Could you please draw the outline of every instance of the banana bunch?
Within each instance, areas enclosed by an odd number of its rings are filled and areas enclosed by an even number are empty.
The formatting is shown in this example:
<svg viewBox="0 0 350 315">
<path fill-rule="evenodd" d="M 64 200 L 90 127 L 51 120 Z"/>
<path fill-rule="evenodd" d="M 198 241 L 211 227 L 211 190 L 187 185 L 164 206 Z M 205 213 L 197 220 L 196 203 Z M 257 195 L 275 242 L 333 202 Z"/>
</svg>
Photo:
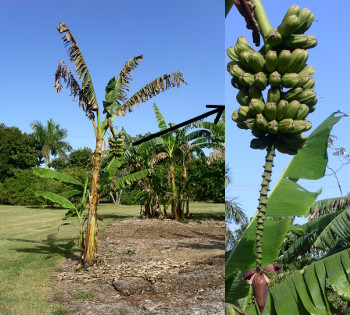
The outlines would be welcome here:
<svg viewBox="0 0 350 315">
<path fill-rule="evenodd" d="M 233 111 L 232 118 L 240 129 L 249 129 L 256 138 L 251 141 L 251 147 L 255 149 L 264 149 L 273 143 L 280 152 L 295 155 L 299 149 L 305 146 L 306 137 L 301 133 L 312 128 L 311 121 L 304 119 L 315 110 L 317 99 L 314 89 L 315 83 L 313 76 L 315 71 L 313 67 L 307 64 L 308 56 L 307 49 L 317 46 L 316 37 L 304 34 L 310 27 L 314 19 L 312 12 L 308 8 L 301 9 L 296 5 L 291 5 L 277 29 L 272 30 L 265 40 L 266 45 L 259 51 L 255 51 L 249 44 L 243 35 L 238 38 L 236 45 L 227 49 L 227 53 L 231 60 L 227 65 L 227 69 L 232 77 L 231 84 L 239 90 L 236 99 L 240 106 L 238 110 Z"/>
<path fill-rule="evenodd" d="M 111 154 L 116 157 L 120 157 L 124 156 L 125 145 L 124 144 L 124 130 L 121 130 L 120 132 L 115 135 L 115 137 L 110 137 L 109 136 L 108 141 L 110 152 Z"/>
</svg>

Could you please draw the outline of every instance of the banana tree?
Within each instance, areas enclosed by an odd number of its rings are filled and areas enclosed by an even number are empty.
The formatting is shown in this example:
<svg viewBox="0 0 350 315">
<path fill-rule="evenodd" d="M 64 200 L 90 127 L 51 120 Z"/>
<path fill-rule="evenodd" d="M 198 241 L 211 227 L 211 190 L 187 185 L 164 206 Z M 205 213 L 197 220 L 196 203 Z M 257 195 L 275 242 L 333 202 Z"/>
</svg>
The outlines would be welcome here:
<svg viewBox="0 0 350 315">
<path fill-rule="evenodd" d="M 85 247 L 84 238 L 84 226 L 85 220 L 83 216 L 85 211 L 88 200 L 88 196 L 89 192 L 88 187 L 88 177 L 86 180 L 84 186 L 81 182 L 70 176 L 54 170 L 39 168 L 34 168 L 33 170 L 34 174 L 38 175 L 39 177 L 52 179 L 63 183 L 71 188 L 71 189 L 60 194 L 58 194 L 48 191 L 36 191 L 35 194 L 38 197 L 42 197 L 50 201 L 58 204 L 62 207 L 68 209 L 63 219 L 65 220 L 71 217 L 77 217 L 79 225 L 78 226 L 74 225 L 78 229 L 79 233 L 79 246 L 81 253 L 81 259 L 83 256 Z M 73 199 L 79 198 L 79 202 L 73 202 L 68 199 Z"/>
<path fill-rule="evenodd" d="M 97 209 L 99 197 L 99 183 L 102 149 L 105 135 L 114 120 L 117 116 L 121 117 L 132 111 L 132 108 L 173 87 L 178 87 L 185 82 L 181 73 L 177 72 L 161 76 L 156 79 L 145 86 L 129 98 L 126 96 L 129 89 L 129 84 L 132 79 L 131 73 L 143 59 L 142 55 L 137 56 L 127 61 L 117 78 L 112 77 L 106 87 L 105 99 L 103 102 L 103 111 L 99 106 L 96 97 L 94 88 L 90 74 L 80 49 L 74 37 L 67 26 L 61 22 L 57 28 L 60 34 L 63 34 L 62 40 L 68 49 L 68 55 L 70 60 L 73 64 L 80 83 L 77 81 L 72 72 L 62 60 L 59 64 L 55 76 L 55 87 L 57 92 L 62 90 L 62 80 L 70 90 L 74 100 L 79 100 L 79 105 L 84 111 L 92 123 L 95 134 L 96 141 L 95 150 L 92 157 L 93 166 L 92 171 L 91 191 L 89 197 L 89 211 L 85 244 L 86 244 L 84 259 L 87 264 L 92 264 L 95 258 L 97 243 Z M 103 121 L 102 114 L 105 114 Z"/>
</svg>

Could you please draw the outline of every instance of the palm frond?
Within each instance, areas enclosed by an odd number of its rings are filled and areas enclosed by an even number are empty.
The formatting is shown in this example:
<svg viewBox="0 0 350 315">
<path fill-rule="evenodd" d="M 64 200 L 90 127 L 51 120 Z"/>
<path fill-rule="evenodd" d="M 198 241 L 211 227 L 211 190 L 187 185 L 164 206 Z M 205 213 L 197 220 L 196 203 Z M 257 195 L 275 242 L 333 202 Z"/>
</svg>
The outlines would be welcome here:
<svg viewBox="0 0 350 315">
<path fill-rule="evenodd" d="M 187 84 L 185 81 L 181 72 L 175 72 L 175 73 L 163 75 L 145 86 L 128 99 L 121 107 L 117 112 L 117 116 L 124 116 L 127 112 L 131 112 L 133 106 L 138 106 L 138 105 L 147 101 L 153 97 L 171 88 L 175 87 L 175 86 L 179 88 L 182 83 Z"/>
<path fill-rule="evenodd" d="M 68 54 L 71 62 L 74 63 L 74 67 L 78 75 L 79 80 L 82 82 L 81 89 L 86 99 L 87 110 L 90 110 L 90 106 L 92 110 L 98 110 L 98 104 L 96 98 L 95 93 L 90 74 L 82 54 L 76 42 L 74 37 L 67 26 L 62 22 L 57 26 L 57 28 L 60 34 L 64 33 L 64 36 L 62 37 L 65 47 L 68 47 Z"/>
</svg>

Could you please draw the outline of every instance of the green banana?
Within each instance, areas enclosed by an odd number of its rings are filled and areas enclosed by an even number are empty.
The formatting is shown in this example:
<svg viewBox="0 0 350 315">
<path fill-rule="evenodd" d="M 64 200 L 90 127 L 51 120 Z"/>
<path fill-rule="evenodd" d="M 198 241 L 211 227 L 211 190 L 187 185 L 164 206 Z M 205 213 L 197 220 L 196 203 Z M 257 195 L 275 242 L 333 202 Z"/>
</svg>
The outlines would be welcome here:
<svg viewBox="0 0 350 315">
<path fill-rule="evenodd" d="M 297 95 L 295 99 L 297 99 L 300 103 L 307 104 L 309 106 L 310 106 L 309 103 L 315 101 L 316 97 L 314 90 L 310 89 L 307 89 Z"/>
<path fill-rule="evenodd" d="M 301 87 L 296 87 L 298 88 L 291 89 L 286 92 L 282 94 L 281 98 L 289 102 L 296 98 L 300 93 L 304 91 L 305 90 Z"/>
<path fill-rule="evenodd" d="M 227 54 L 230 59 L 234 61 L 239 62 L 240 60 L 239 55 L 235 52 L 235 48 L 236 47 L 233 46 L 229 47 L 226 51 Z"/>
<path fill-rule="evenodd" d="M 241 120 L 238 113 L 238 110 L 235 110 L 232 114 L 232 120 L 235 122 L 237 122 Z"/>
<path fill-rule="evenodd" d="M 314 67 L 312 66 L 306 66 L 299 72 L 299 76 L 300 75 L 308 74 L 311 78 L 314 75 L 315 71 Z"/>
<path fill-rule="evenodd" d="M 280 96 L 280 90 L 277 88 L 271 88 L 268 90 L 267 97 L 267 102 L 272 102 L 277 104 L 279 102 L 281 94 Z"/>
<path fill-rule="evenodd" d="M 253 85 L 254 83 L 254 75 L 250 73 L 246 73 L 242 74 L 239 78 L 239 83 L 244 87 L 249 87 Z"/>
<path fill-rule="evenodd" d="M 290 50 L 282 50 L 279 54 L 278 56 L 276 69 L 280 74 L 284 74 L 289 66 L 289 65 L 291 58 L 291 54 Z"/>
<path fill-rule="evenodd" d="M 297 134 L 302 132 L 307 131 L 310 129 L 311 129 L 312 125 L 310 121 L 305 119 L 306 120 L 294 120 L 294 128 L 291 134 Z"/>
<path fill-rule="evenodd" d="M 279 86 L 281 82 L 281 76 L 277 71 L 273 71 L 275 72 L 270 73 L 269 78 L 269 82 L 272 88 L 273 87 L 279 87 Z"/>
<path fill-rule="evenodd" d="M 286 145 L 287 144 L 280 142 L 282 141 L 280 141 L 276 143 L 276 149 L 281 153 L 285 154 L 294 155 L 298 153 L 298 149 L 291 148 Z"/>
<path fill-rule="evenodd" d="M 265 73 L 263 72 L 259 72 L 255 74 L 254 79 L 254 85 L 259 88 L 259 89 L 264 90 L 268 84 L 268 79 Z"/>
<path fill-rule="evenodd" d="M 266 60 L 265 67 L 267 72 L 270 73 L 274 72 L 276 70 L 277 64 L 277 52 L 272 50 L 269 50 L 266 55 Z"/>
<path fill-rule="evenodd" d="M 303 74 L 299 74 L 299 76 L 301 80 L 301 86 L 303 86 L 308 83 L 308 82 L 311 78 L 311 76 L 307 73 L 301 73 Z"/>
<path fill-rule="evenodd" d="M 314 89 L 315 85 L 315 80 L 312 78 L 310 78 L 302 87 L 305 89 Z"/>
<path fill-rule="evenodd" d="M 267 121 L 265 117 L 264 118 L 263 114 L 258 114 L 256 115 L 256 119 L 255 121 L 256 125 L 260 130 L 265 131 L 266 131 L 268 122 Z"/>
<path fill-rule="evenodd" d="M 240 62 L 244 67 L 246 69 L 255 73 L 256 72 L 252 66 L 250 62 L 250 51 L 242 51 L 239 55 Z"/>
<path fill-rule="evenodd" d="M 265 65 L 266 61 L 265 59 L 259 52 L 251 51 L 249 54 L 249 63 L 253 69 L 255 73 L 262 72 L 265 70 Z"/>
<path fill-rule="evenodd" d="M 251 100 L 249 104 L 249 114 L 254 116 L 263 112 L 264 111 L 264 107 L 265 105 L 263 101 L 259 99 L 251 99 Z"/>
<path fill-rule="evenodd" d="M 281 80 L 281 84 L 283 87 L 290 88 L 295 88 L 301 86 L 302 81 L 298 73 L 286 73 L 282 75 Z"/>
<path fill-rule="evenodd" d="M 303 134 L 288 134 L 284 135 L 284 143 L 289 147 L 299 149 L 305 147 L 307 137 Z"/>
<path fill-rule="evenodd" d="M 294 15 L 291 15 L 287 16 L 277 28 L 278 33 L 281 34 L 282 38 L 285 38 L 289 36 L 294 33 L 297 29 L 299 25 L 300 21 L 298 16 L 293 14 Z"/>
<path fill-rule="evenodd" d="M 292 101 L 288 103 L 284 117 L 285 118 L 290 118 L 294 119 L 298 112 L 301 104 L 300 103 L 299 101 L 295 100 Z"/>
<path fill-rule="evenodd" d="M 280 100 L 277 105 L 276 110 L 276 118 L 279 122 L 280 121 L 285 118 L 285 114 L 287 109 L 288 103 L 288 101 L 284 100 Z"/>
<path fill-rule="evenodd" d="M 238 110 L 238 114 L 239 120 L 244 120 L 248 118 L 249 118 L 249 113 L 248 115 L 249 110 L 249 106 L 240 106 L 240 108 Z"/>
<path fill-rule="evenodd" d="M 263 138 L 253 138 L 250 143 L 250 147 L 253 149 L 259 149 L 263 150 L 264 149 L 268 146 L 269 142 L 267 139 Z"/>
<path fill-rule="evenodd" d="M 235 53 L 239 56 L 241 52 L 246 51 L 254 51 L 254 49 L 250 46 L 248 42 L 245 38 L 244 36 L 240 36 L 237 40 L 237 42 L 234 49 L 235 49 Z"/>
<path fill-rule="evenodd" d="M 291 133 L 294 129 L 294 120 L 290 118 L 285 118 L 287 119 L 282 119 L 278 124 L 279 132 L 282 133 Z"/>
<path fill-rule="evenodd" d="M 266 38 L 266 44 L 274 47 L 275 46 L 279 46 L 282 41 L 282 36 L 278 31 L 277 29 L 272 29 L 268 34 Z"/>
<path fill-rule="evenodd" d="M 255 124 L 252 129 L 252 133 L 255 137 L 259 138 L 263 138 L 266 134 L 267 133 L 266 130 L 262 130 L 258 127 L 256 123 Z"/>
<path fill-rule="evenodd" d="M 291 15 L 295 15 L 299 16 L 300 11 L 301 11 L 299 6 L 295 4 L 294 4 L 290 6 L 287 11 L 283 19 L 285 19 L 289 16 Z"/>
<path fill-rule="evenodd" d="M 291 73 L 297 73 L 301 71 L 304 68 L 308 58 L 308 53 L 307 51 L 303 49 L 298 48 L 292 51 L 290 61 L 288 68 L 286 70 L 286 72 Z"/>
<path fill-rule="evenodd" d="M 267 121 L 271 121 L 276 119 L 276 103 L 270 102 L 269 102 L 265 104 L 263 113 L 267 120 Z"/>
<path fill-rule="evenodd" d="M 278 122 L 275 120 L 273 120 L 268 122 L 267 129 L 268 133 L 273 134 L 277 134 L 278 132 Z"/>
<path fill-rule="evenodd" d="M 236 63 L 234 62 L 229 62 L 227 65 L 227 70 L 231 75 L 233 77 L 238 80 L 245 72 L 245 70 Z"/>
<path fill-rule="evenodd" d="M 247 130 L 248 128 L 244 122 L 245 121 L 238 121 L 237 123 L 237 127 L 241 129 Z"/>
<path fill-rule="evenodd" d="M 315 111 L 316 107 L 315 105 L 311 106 L 309 108 L 309 113 L 311 113 Z"/>
<path fill-rule="evenodd" d="M 298 16 L 299 18 L 299 25 L 297 29 L 296 29 L 294 33 L 298 34 L 299 33 L 303 33 L 307 31 L 311 25 L 314 19 L 314 15 L 313 14 L 308 8 L 305 8 L 301 10 Z"/>
<path fill-rule="evenodd" d="M 253 85 L 254 86 L 249 87 L 249 95 L 251 99 L 256 98 L 254 99 L 259 99 L 263 101 L 263 95 L 261 90 L 257 87 Z"/>
<path fill-rule="evenodd" d="M 248 129 L 253 129 L 253 127 L 255 123 L 255 118 L 249 118 L 244 121 L 244 122 L 246 125 Z"/>
<path fill-rule="evenodd" d="M 237 102 L 241 105 L 245 105 L 248 106 L 250 101 L 249 89 L 247 88 L 243 88 L 241 89 L 240 89 L 236 96 L 236 98 Z"/>
<path fill-rule="evenodd" d="M 286 38 L 283 38 L 283 44 L 288 47 L 293 49 L 296 48 L 309 49 L 315 47 L 317 44 L 317 39 L 312 35 L 297 34 L 293 34 Z"/>
<path fill-rule="evenodd" d="M 306 118 L 309 113 L 310 109 L 308 108 L 310 107 L 305 104 L 300 104 L 299 110 L 298 111 L 295 117 L 296 120 L 302 120 Z"/>
</svg>

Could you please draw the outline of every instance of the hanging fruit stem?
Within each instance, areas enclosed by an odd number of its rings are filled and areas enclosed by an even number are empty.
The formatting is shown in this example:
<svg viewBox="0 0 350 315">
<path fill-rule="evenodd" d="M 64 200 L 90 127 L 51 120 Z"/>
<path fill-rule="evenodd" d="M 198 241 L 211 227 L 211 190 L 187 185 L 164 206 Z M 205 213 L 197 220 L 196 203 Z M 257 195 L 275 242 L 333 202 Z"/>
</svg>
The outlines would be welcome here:
<svg viewBox="0 0 350 315">
<path fill-rule="evenodd" d="M 265 43 L 265 40 L 270 31 L 273 29 L 271 25 L 265 10 L 261 1 L 262 0 L 252 0 L 252 1 L 255 6 L 254 13 L 255 17 L 258 22 L 261 32 L 261 34 Z"/>
<path fill-rule="evenodd" d="M 263 178 L 261 185 L 259 201 L 257 217 L 256 242 L 256 270 L 260 270 L 262 261 L 262 246 L 263 236 L 264 222 L 266 218 L 266 208 L 268 197 L 268 191 L 270 190 L 269 186 L 271 181 L 271 176 L 273 165 L 273 161 L 275 154 L 275 148 L 273 143 L 267 147 L 267 153 L 265 159 L 264 171 L 262 176 Z"/>
</svg>

